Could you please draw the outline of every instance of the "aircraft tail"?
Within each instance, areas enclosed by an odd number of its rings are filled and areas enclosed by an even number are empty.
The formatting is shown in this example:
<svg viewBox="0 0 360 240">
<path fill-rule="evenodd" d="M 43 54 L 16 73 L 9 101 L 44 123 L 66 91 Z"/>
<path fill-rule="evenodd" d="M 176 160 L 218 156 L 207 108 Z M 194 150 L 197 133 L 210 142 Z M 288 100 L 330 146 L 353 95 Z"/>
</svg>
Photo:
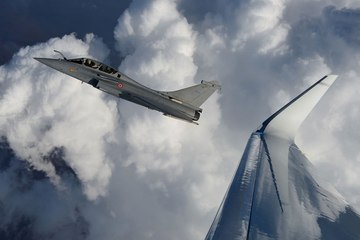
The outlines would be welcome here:
<svg viewBox="0 0 360 240">
<path fill-rule="evenodd" d="M 186 88 L 175 91 L 167 92 L 162 92 L 165 94 L 174 99 L 191 105 L 196 107 L 200 107 L 216 90 L 220 90 L 222 88 L 221 87 L 217 81 L 209 81 L 209 82 L 202 80 L 200 84 L 196 85 Z"/>
</svg>

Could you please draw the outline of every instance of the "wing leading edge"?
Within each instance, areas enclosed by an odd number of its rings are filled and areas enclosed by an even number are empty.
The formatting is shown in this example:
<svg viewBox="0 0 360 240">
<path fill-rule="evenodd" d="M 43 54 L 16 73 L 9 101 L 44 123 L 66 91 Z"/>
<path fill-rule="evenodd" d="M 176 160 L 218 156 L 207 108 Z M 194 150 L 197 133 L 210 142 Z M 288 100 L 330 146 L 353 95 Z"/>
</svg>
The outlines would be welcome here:
<svg viewBox="0 0 360 240">
<path fill-rule="evenodd" d="M 205 239 L 207 240 L 254 239 L 347 239 L 351 240 L 360 239 L 360 217 L 342 198 L 330 191 L 326 185 L 318 180 L 313 172 L 311 163 L 303 154 L 295 144 L 294 139 L 297 130 L 316 104 L 335 80 L 337 76 L 329 75 L 321 79 L 263 122 L 262 126 L 251 135 L 237 170 Z"/>
</svg>

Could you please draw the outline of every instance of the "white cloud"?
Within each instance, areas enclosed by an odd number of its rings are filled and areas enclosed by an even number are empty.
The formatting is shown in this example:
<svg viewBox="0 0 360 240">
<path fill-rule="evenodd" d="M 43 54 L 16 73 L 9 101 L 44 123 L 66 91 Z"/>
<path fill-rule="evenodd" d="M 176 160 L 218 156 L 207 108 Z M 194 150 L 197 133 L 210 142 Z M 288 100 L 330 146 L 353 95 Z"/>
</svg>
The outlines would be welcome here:
<svg viewBox="0 0 360 240">
<path fill-rule="evenodd" d="M 6 118 L 1 122 L 4 135 L 15 153 L 37 169 L 46 172 L 59 192 L 73 193 L 67 178 L 57 172 L 53 162 L 44 160 L 44 156 L 48 155 L 57 147 L 62 147 L 65 161 L 76 173 L 87 199 L 76 195 L 63 214 L 74 214 L 72 208 L 78 208 L 91 230 L 86 234 L 92 239 L 117 237 L 135 239 L 168 239 L 176 235 L 192 239 L 201 237 L 206 230 L 211 219 L 207 217 L 208 211 L 214 211 L 222 196 L 213 191 L 213 186 L 225 191 L 227 183 L 222 175 L 226 170 L 221 166 L 222 161 L 229 156 L 231 152 L 223 153 L 224 149 L 229 149 L 223 139 L 215 137 L 221 118 L 218 102 L 218 96 L 213 96 L 204 106 L 204 113 L 198 126 L 164 117 L 160 113 L 149 110 L 105 96 L 86 85 L 35 62 L 32 57 L 54 57 L 53 49 L 62 50 L 67 57 L 90 56 L 101 60 L 105 58 L 108 51 L 98 38 L 90 34 L 83 40 L 76 39 L 73 34 L 62 38 L 52 39 L 45 43 L 23 49 L 14 57 L 9 66 L 3 66 L 1 70 L 2 76 L 7 76 L 4 81 L 4 98 L 0 103 L 0 109 L 7 109 Z M 194 62 L 196 39 L 196 33 L 188 22 L 178 11 L 174 1 L 159 0 L 148 3 L 141 1 L 134 2 L 132 6 L 120 19 L 115 31 L 118 42 L 131 46 L 123 62 L 119 69 L 140 81 L 150 81 L 146 85 L 169 91 L 201 81 L 195 78 L 197 67 Z M 49 222 L 37 222 L 38 232 L 52 231 L 63 224 L 49 219 Z M 60 220 L 69 221 L 67 217 L 61 218 L 59 213 L 54 213 Z M 8 104 L 17 105 L 13 110 L 7 110 Z M 38 219 L 47 218 L 46 214 L 39 213 Z M 31 212 L 26 215 L 35 216 L 36 212 Z M 194 227 L 198 221 L 202 228 Z M 69 201 L 69 197 L 64 197 L 64 202 Z M 107 228 L 96 226 L 103 226 L 104 222 Z M 17 74 L 19 68 L 22 72 Z"/>
<path fill-rule="evenodd" d="M 8 64 L 0 67 L 0 131 L 17 155 L 48 175 L 58 188 L 54 189 L 44 180 L 32 183 L 30 190 L 25 195 L 11 196 L 12 185 L 0 190 L 0 199 L 17 199 L 10 209 L 19 209 L 29 215 L 39 217 L 38 232 L 50 233 L 66 223 L 76 224 L 82 220 L 81 228 L 89 239 L 203 239 L 240 158 L 250 132 L 276 109 L 323 75 L 333 71 L 342 75 L 303 128 L 297 142 L 318 167 L 320 174 L 330 182 L 341 187 L 348 200 L 359 208 L 360 201 L 356 192 L 357 186 L 359 131 L 356 121 L 359 117 L 358 84 L 359 72 L 357 66 L 360 58 L 358 41 L 353 41 L 358 33 L 358 9 L 349 14 L 337 3 L 337 9 L 325 8 L 331 1 L 302 2 L 294 1 L 228 1 L 220 4 L 216 1 L 208 3 L 219 7 L 190 24 L 186 18 L 186 10 L 178 10 L 179 1 L 165 0 L 146 1 L 135 0 L 119 19 L 114 31 L 117 47 L 123 60 L 119 69 L 145 85 L 161 90 L 173 90 L 197 83 L 202 79 L 220 81 L 223 87 L 222 94 L 213 96 L 203 106 L 204 110 L 198 126 L 167 118 L 158 113 L 105 95 L 88 86 L 39 64 L 31 57 L 54 57 L 53 49 L 62 50 L 67 57 L 89 56 L 103 61 L 109 52 L 100 39 L 89 33 L 83 41 L 72 34 L 20 50 Z M 81 185 L 74 184 L 71 178 L 57 173 L 55 164 L 43 159 L 56 147 L 63 147 L 65 161 L 76 173 Z M 39 196 L 42 190 L 50 203 L 59 205 L 52 208 L 57 219 L 37 210 L 42 207 L 35 205 L 34 211 L 26 212 L 20 199 L 43 203 Z M 20 166 L 14 166 L 4 174 L 0 174 L 4 182 L 16 182 L 15 173 Z M 309 6 L 313 6 L 310 18 L 301 18 Z M 336 26 L 349 26 L 353 26 L 343 33 Z M 355 6 L 357 2 L 343 1 L 344 6 Z M 64 234 L 76 230 L 64 227 Z M 11 221 L 13 210 L 6 217 Z"/>
<path fill-rule="evenodd" d="M 195 49 L 196 34 L 183 16 L 176 10 L 176 1 L 160 0 L 150 2 L 138 1 L 134 1 L 128 10 L 119 18 L 119 22 L 114 31 L 118 49 L 124 54 L 130 53 L 124 60 L 120 69 L 129 74 L 135 79 L 139 79 L 147 85 L 155 88 L 174 89 L 193 83 L 193 78 L 197 68 L 194 64 L 192 59 Z"/>
<path fill-rule="evenodd" d="M 99 93 L 75 80 L 51 70 L 35 61 L 32 57 L 54 57 L 53 49 L 63 50 L 64 54 L 70 57 L 76 52 L 77 56 L 90 55 L 89 51 L 95 43 L 97 52 L 94 57 L 102 59 L 108 51 L 104 45 L 94 35 L 87 35 L 85 41 L 76 39 L 74 35 L 68 35 L 61 38 L 54 38 L 45 43 L 21 49 L 13 58 L 9 65 L 2 66 L 2 87 L 3 95 L 0 105 L 2 116 L 0 120 L 2 135 L 6 137 L 11 147 L 19 157 L 28 161 L 37 169 L 45 171 L 54 182 L 60 186 L 59 179 L 52 164 L 41 159 L 56 147 L 64 146 L 66 150 L 66 157 L 71 167 L 73 167 L 84 184 L 85 190 L 89 198 L 95 198 L 100 195 L 104 195 L 106 191 L 106 186 L 111 173 L 111 165 L 106 158 L 103 150 L 106 143 L 106 136 L 110 134 L 114 128 L 115 106 L 111 101 L 106 102 L 102 100 Z"/>
</svg>

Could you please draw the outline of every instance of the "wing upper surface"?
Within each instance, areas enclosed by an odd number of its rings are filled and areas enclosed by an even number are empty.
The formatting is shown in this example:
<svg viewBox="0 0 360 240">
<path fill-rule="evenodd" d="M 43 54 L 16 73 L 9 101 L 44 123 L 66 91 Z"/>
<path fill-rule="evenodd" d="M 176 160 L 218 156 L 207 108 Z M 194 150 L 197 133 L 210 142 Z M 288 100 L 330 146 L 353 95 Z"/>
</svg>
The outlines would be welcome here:
<svg viewBox="0 0 360 240">
<path fill-rule="evenodd" d="M 336 78 L 333 74 L 321 79 L 266 120 L 260 129 L 253 133 L 250 138 L 234 177 L 205 239 L 210 240 L 235 240 L 264 239 L 268 240 L 309 239 L 318 239 L 335 240 L 339 239 L 354 240 L 360 239 L 360 216 L 338 195 L 328 190 L 328 186 L 317 178 L 310 162 L 293 142 L 297 129 Z"/>
</svg>

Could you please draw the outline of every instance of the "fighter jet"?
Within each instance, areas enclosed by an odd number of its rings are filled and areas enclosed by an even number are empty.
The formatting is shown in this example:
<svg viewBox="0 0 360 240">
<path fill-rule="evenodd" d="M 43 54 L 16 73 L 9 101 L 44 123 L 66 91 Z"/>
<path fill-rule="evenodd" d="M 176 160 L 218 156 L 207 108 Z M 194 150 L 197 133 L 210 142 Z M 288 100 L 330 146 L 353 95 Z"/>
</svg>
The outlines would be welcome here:
<svg viewBox="0 0 360 240">
<path fill-rule="evenodd" d="M 53 50 L 60 54 L 63 58 L 58 59 L 46 58 L 33 58 L 36 60 L 52 68 L 75 78 L 81 81 L 89 84 L 98 89 L 107 93 L 151 109 L 161 112 L 166 116 L 172 117 L 192 123 L 196 124 L 200 117 L 202 110 L 200 107 L 215 91 L 221 88 L 219 84 L 215 81 L 202 81 L 197 85 L 175 91 L 165 92 L 167 91 L 156 91 L 139 83 L 127 76 L 123 73 L 101 62 L 88 58 L 83 58 L 67 59 L 60 51 Z"/>
<path fill-rule="evenodd" d="M 231 183 L 205 239 L 210 240 L 252 240 L 256 239 L 277 240 L 290 240 L 317 239 L 336 240 L 340 239 L 353 240 L 360 240 L 360 215 L 345 201 L 343 197 L 330 186 L 317 177 L 310 162 L 299 148 L 295 145 L 295 136 L 299 127 L 313 108 L 335 80 L 337 76 L 329 74 L 318 81 L 264 121 L 260 127 L 252 133 L 235 174 Z"/>
</svg>

